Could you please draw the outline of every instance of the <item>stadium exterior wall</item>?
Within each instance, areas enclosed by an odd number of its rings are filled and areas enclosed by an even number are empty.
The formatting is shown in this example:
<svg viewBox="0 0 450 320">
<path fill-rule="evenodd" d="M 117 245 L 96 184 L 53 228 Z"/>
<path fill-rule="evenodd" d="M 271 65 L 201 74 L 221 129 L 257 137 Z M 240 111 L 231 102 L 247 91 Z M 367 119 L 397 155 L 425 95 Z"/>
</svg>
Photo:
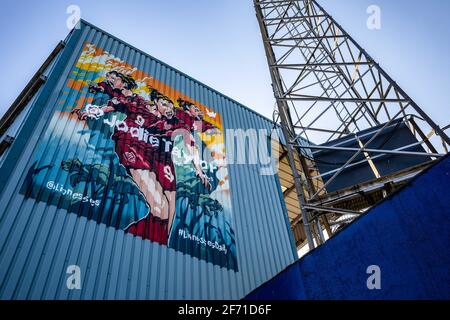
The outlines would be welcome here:
<svg viewBox="0 0 450 320">
<path fill-rule="evenodd" d="M 223 129 L 265 129 L 269 133 L 273 126 L 271 121 L 238 103 L 86 22 L 81 20 L 80 29 L 74 29 L 67 38 L 65 48 L 60 52 L 44 86 L 32 102 L 10 149 L 3 160 L 0 170 L 0 299 L 240 299 L 295 261 L 296 254 L 277 175 L 260 175 L 260 164 L 228 164 L 232 224 L 235 235 L 235 249 L 237 266 L 231 268 L 186 254 L 155 242 L 146 240 L 82 215 L 68 212 L 67 208 L 47 202 L 28 197 L 21 191 L 51 123 L 49 121 L 58 109 L 66 85 L 87 43 L 110 53 L 173 89 L 212 109 L 221 115 Z M 66 268 L 71 265 L 79 266 L 81 273 L 81 289 L 69 290 L 66 284 L 69 275 Z M 247 152 L 256 152 L 254 145 L 249 145 Z M 67 126 L 62 131 L 74 130 Z"/>
</svg>

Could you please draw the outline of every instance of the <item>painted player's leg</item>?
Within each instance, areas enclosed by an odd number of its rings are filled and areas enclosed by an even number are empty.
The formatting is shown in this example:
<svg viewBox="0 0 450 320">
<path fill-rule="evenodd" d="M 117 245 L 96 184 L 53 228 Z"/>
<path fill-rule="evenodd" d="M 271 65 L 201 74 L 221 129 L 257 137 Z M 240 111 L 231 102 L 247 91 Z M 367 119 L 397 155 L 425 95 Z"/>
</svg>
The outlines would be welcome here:
<svg viewBox="0 0 450 320">
<path fill-rule="evenodd" d="M 168 207 L 169 207 L 167 199 L 164 195 L 164 193 L 161 185 L 157 179 L 155 173 L 148 170 L 138 169 L 130 169 L 134 181 L 135 181 L 150 207 L 152 215 L 161 219 L 161 220 L 168 219 Z"/>
<path fill-rule="evenodd" d="M 170 243 L 170 239 L 172 234 L 172 227 L 175 215 L 176 205 L 176 191 L 165 191 L 164 193 L 168 201 L 168 243 Z"/>
</svg>

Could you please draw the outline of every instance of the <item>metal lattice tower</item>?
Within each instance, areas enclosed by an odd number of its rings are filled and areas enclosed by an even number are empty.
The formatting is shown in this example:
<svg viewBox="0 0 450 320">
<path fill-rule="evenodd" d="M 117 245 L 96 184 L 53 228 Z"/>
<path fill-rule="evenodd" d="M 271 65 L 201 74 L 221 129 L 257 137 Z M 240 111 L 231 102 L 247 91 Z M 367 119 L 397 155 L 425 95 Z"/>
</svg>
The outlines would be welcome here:
<svg viewBox="0 0 450 320">
<path fill-rule="evenodd" d="M 294 223 L 302 221 L 306 237 L 310 248 L 314 247 L 313 236 L 321 232 L 319 217 L 334 219 L 338 216 L 351 215 L 348 220 L 364 211 L 362 210 L 350 210 L 343 205 L 337 206 L 337 199 L 327 199 L 326 190 L 331 179 L 321 185 L 316 183 L 318 177 L 311 177 L 308 173 L 314 165 L 314 159 L 307 155 L 301 138 L 318 144 L 307 149 L 327 148 L 320 145 L 336 139 L 349 136 L 358 138 L 358 132 L 372 128 L 376 128 L 371 138 L 350 153 L 348 159 L 332 176 L 332 181 L 359 156 L 365 155 L 370 165 L 372 157 L 383 154 L 390 154 L 424 156 L 436 159 L 447 153 L 450 140 L 444 131 L 399 87 L 370 55 L 314 0 L 253 0 L 260 27 L 271 76 L 273 89 L 277 104 L 280 123 L 286 143 L 287 156 L 294 178 L 296 191 L 301 210 L 299 217 Z M 404 146 L 395 150 L 385 150 L 374 148 L 369 143 L 396 121 L 404 121 L 418 138 L 418 143 L 427 149 L 425 154 L 407 151 L 409 146 Z M 296 157 L 300 158 L 301 170 L 295 165 Z M 378 177 L 380 182 L 386 183 L 386 177 Z M 387 190 L 382 190 L 385 197 Z M 407 175 L 410 171 L 400 173 Z"/>
</svg>

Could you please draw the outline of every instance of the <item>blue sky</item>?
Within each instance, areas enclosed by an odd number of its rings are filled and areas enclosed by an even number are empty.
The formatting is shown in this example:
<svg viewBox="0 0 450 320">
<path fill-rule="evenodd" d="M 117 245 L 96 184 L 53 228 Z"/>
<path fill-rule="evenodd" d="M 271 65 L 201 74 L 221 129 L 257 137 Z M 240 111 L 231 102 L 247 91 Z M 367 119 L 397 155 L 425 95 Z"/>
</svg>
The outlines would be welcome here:
<svg viewBox="0 0 450 320">
<path fill-rule="evenodd" d="M 69 31 L 66 26 L 68 6 L 74 4 L 80 6 L 82 18 L 102 28 L 118 37 L 263 114 L 270 117 L 273 110 L 274 102 L 270 84 L 270 79 L 258 26 L 251 0 L 158 0 L 122 1 L 48 0 L 44 1 L 16 0 L 3 2 L 0 14 L 0 44 L 0 66 L 5 76 L 1 82 L 0 115 L 3 114 L 59 40 L 64 39 Z M 450 124 L 449 97 L 450 83 L 450 1 L 444 0 L 319 0 L 320 4 L 364 47 L 423 109 L 441 126 Z M 375 31 L 366 28 L 367 15 L 366 9 L 371 3 L 381 7 L 382 29 Z"/>
</svg>

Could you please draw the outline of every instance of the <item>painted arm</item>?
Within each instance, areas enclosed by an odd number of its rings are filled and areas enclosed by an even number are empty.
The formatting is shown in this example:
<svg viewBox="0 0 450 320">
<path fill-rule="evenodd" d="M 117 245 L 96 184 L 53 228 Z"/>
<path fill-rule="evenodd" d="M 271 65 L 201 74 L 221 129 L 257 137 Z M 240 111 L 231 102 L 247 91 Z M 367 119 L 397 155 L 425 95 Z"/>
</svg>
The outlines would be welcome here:
<svg viewBox="0 0 450 320">
<path fill-rule="evenodd" d="M 189 130 L 182 128 L 174 130 L 172 137 L 174 137 L 177 135 L 183 135 L 183 140 L 187 149 L 192 157 L 192 162 L 194 166 L 197 175 L 201 181 L 204 186 L 210 189 L 211 185 L 207 176 L 203 171 L 201 167 L 200 160 L 199 150 L 196 144 L 195 145 L 195 140 Z"/>
<path fill-rule="evenodd" d="M 98 93 L 103 93 L 108 95 L 112 98 L 114 96 L 114 92 L 112 86 L 108 83 L 104 81 L 98 83 L 89 85 L 88 91 L 91 93 L 97 94 Z"/>
<path fill-rule="evenodd" d="M 86 110 L 78 109 L 71 112 L 75 112 L 80 120 L 85 120 L 88 118 L 92 118 L 97 119 L 102 116 L 106 113 L 115 111 L 114 107 L 109 105 L 100 107 L 97 106 L 87 105 L 85 109 Z"/>
</svg>

